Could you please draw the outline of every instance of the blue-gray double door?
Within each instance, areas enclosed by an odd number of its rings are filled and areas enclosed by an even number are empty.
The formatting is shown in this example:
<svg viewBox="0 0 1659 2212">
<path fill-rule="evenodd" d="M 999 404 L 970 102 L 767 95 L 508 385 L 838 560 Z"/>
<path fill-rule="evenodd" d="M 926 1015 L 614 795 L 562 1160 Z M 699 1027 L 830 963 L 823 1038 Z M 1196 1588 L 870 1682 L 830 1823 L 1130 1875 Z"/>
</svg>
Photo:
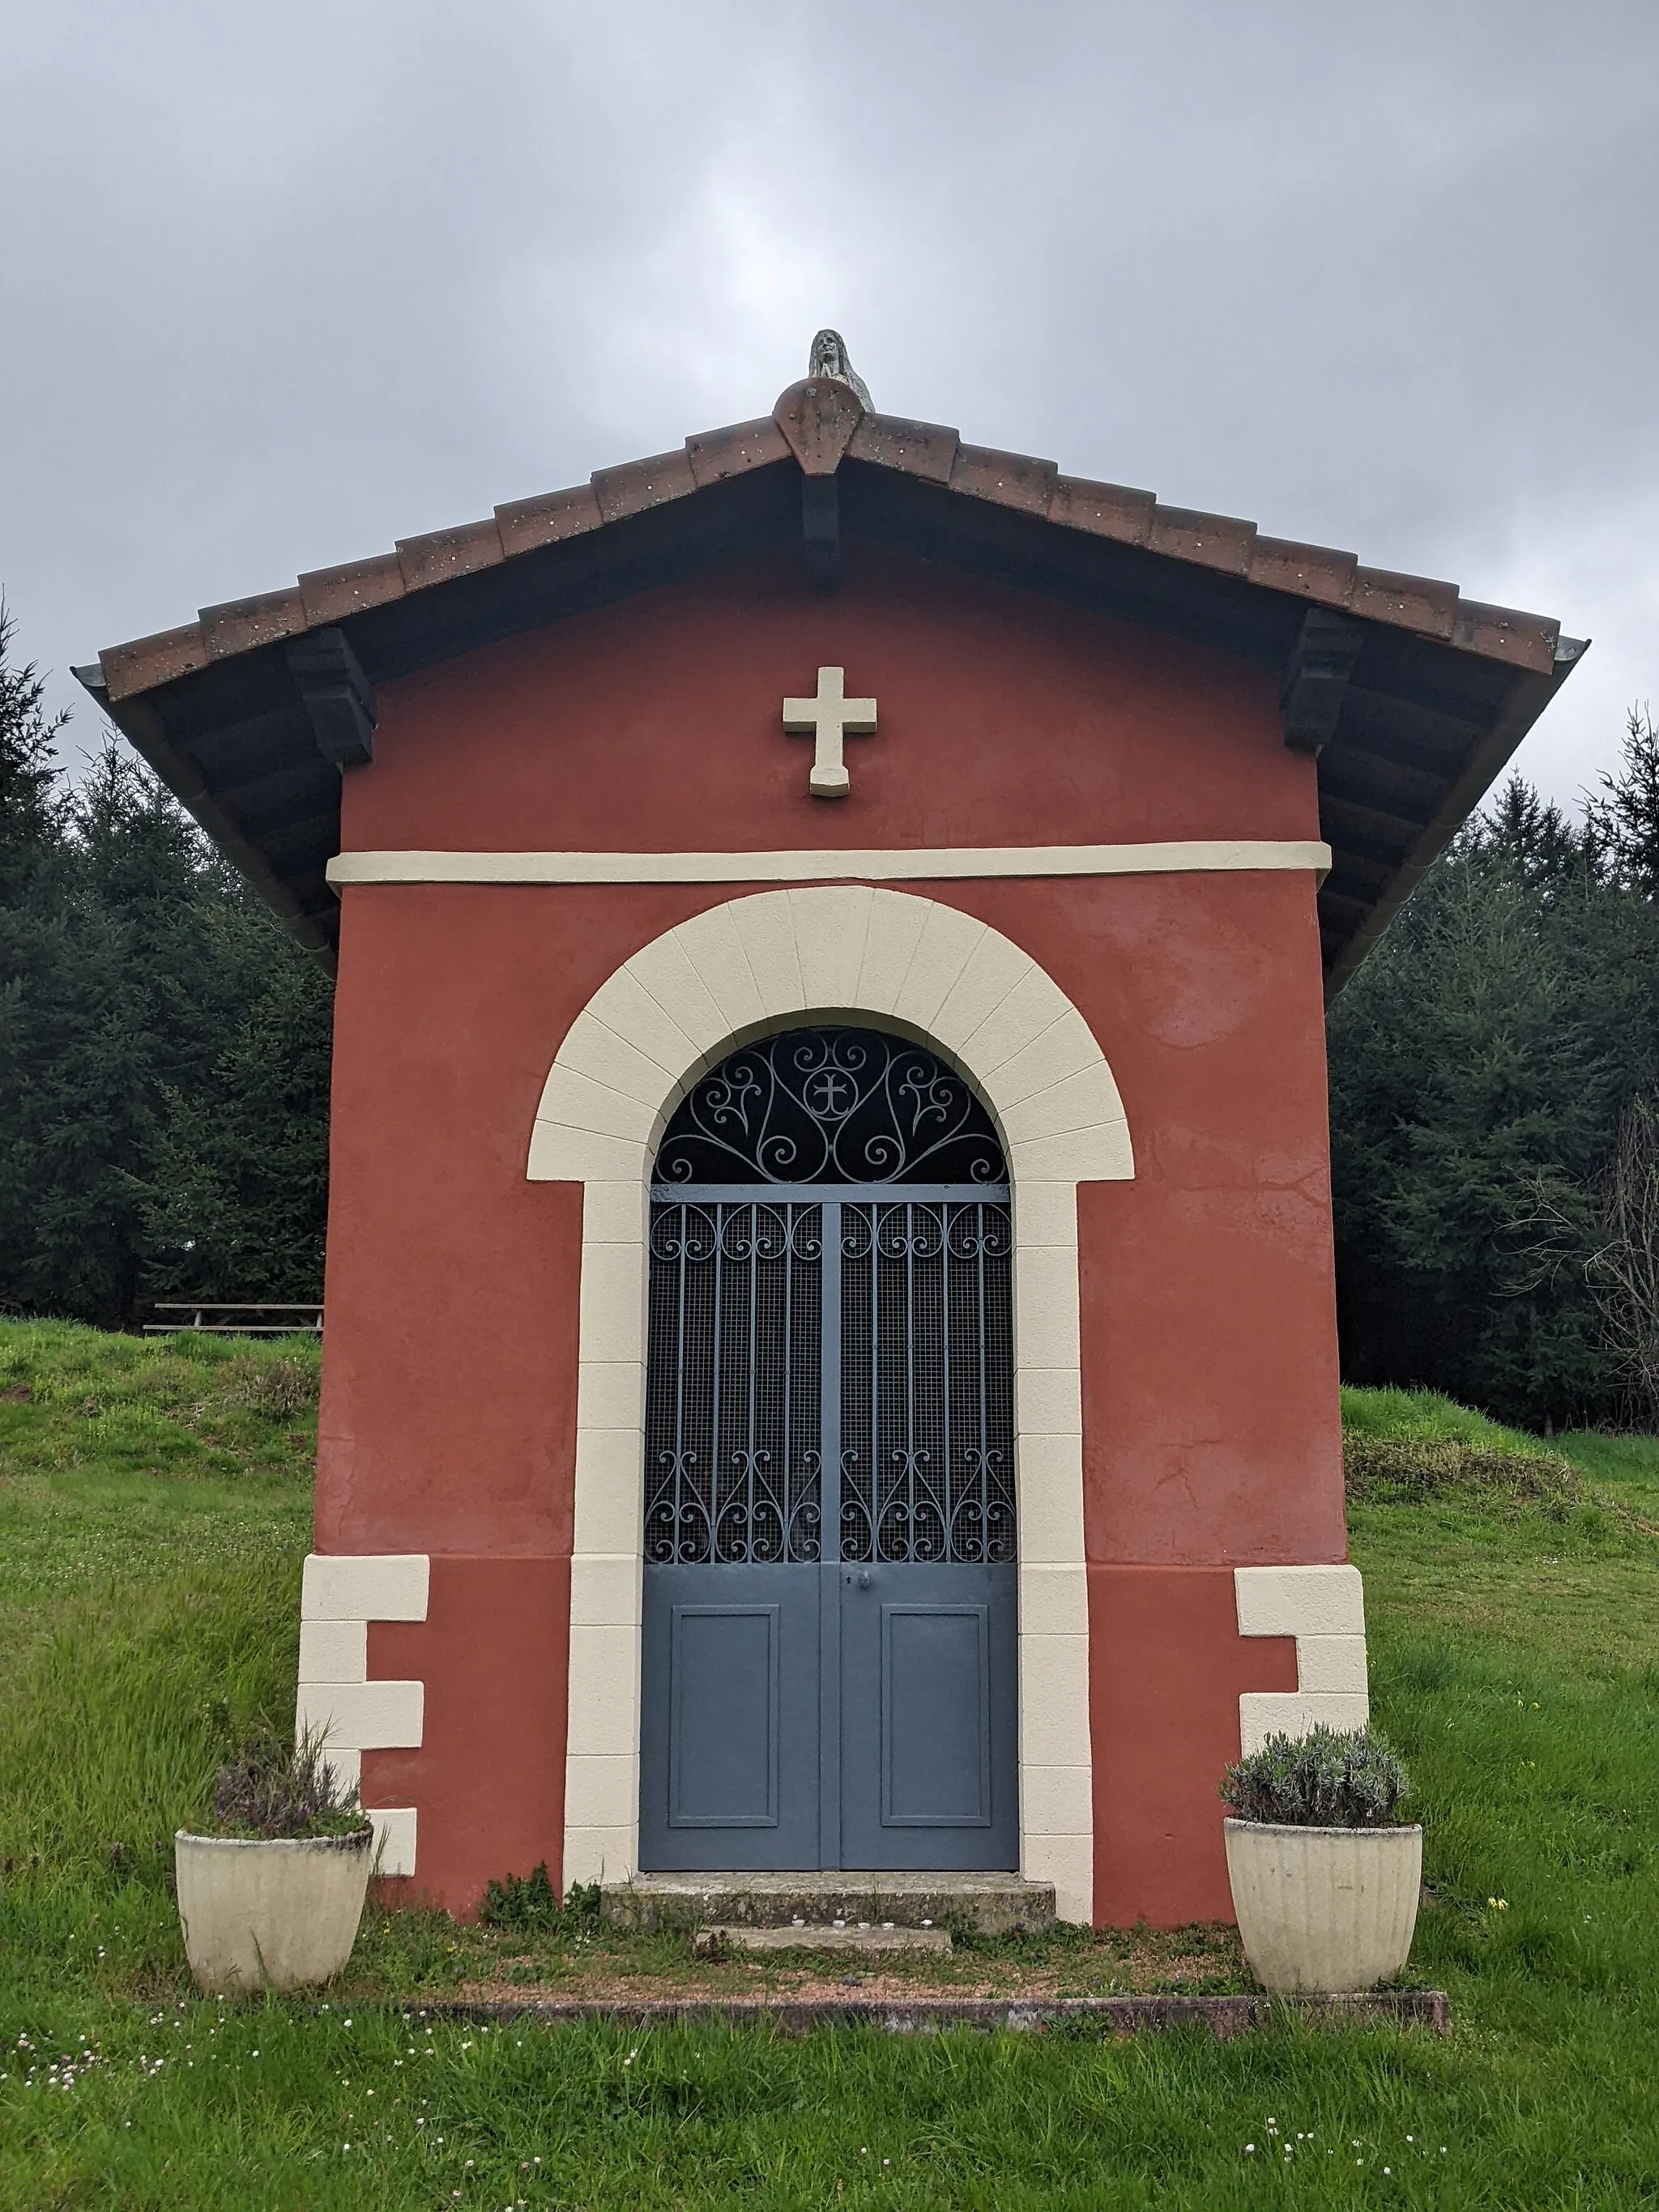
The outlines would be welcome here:
<svg viewBox="0 0 1659 2212">
<path fill-rule="evenodd" d="M 640 1864 L 647 1869 L 1000 1869 L 1016 1866 L 1016 1590 L 1010 1225 L 1006 1188 L 775 1188 L 759 1196 L 750 1186 L 653 1193 L 647 1427 Z"/>
</svg>

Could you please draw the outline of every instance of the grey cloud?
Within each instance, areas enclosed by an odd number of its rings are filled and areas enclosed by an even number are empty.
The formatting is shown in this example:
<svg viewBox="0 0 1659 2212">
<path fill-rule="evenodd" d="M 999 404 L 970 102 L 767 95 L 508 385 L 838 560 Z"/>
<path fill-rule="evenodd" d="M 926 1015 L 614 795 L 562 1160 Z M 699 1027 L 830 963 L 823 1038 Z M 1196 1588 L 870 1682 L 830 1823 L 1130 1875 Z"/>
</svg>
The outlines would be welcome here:
<svg viewBox="0 0 1659 2212">
<path fill-rule="evenodd" d="M 1613 753 L 1625 704 L 1659 687 L 1659 416 L 1653 407 L 1659 15 L 1649 6 L 1466 0 L 1354 11 L 1289 0 L 1030 4 L 617 5 L 303 0 L 276 15 L 165 0 L 136 10 L 76 0 L 27 11 L 12 0 L 0 44 L 0 193 L 9 211 L 0 573 L 29 652 L 53 667 L 230 598 L 765 409 L 822 321 L 842 327 L 878 403 L 1103 475 L 1554 613 L 1598 645 L 1522 757 L 1553 791 L 1569 797 Z"/>
</svg>

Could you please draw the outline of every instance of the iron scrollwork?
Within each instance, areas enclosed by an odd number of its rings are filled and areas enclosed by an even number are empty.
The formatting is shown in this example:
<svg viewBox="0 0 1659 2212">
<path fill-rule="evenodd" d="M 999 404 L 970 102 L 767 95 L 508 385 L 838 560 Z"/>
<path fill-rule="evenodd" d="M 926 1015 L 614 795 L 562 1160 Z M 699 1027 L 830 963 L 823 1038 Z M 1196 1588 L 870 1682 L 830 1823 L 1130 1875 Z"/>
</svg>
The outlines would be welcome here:
<svg viewBox="0 0 1659 2212">
<path fill-rule="evenodd" d="M 689 1198 L 653 1206 L 651 1226 L 652 1349 L 647 1402 L 645 1556 L 657 1564 L 812 1561 L 820 1557 L 819 1340 L 823 1215 L 818 1206 L 768 1201 L 701 1201 Z"/>
<path fill-rule="evenodd" d="M 923 1562 L 994 1564 L 1017 1557 L 1013 1443 L 1011 1222 L 1005 1158 L 990 1118 L 966 1084 L 924 1048 L 873 1030 L 787 1031 L 731 1054 L 684 1100 L 659 1151 L 651 1225 L 651 1323 L 647 1400 L 645 1550 L 653 1563 Z"/>
<path fill-rule="evenodd" d="M 696 1083 L 679 1106 L 659 1150 L 655 1179 L 668 1185 L 767 1183 L 884 1186 L 908 1181 L 976 1185 L 1003 1183 L 1008 1175 L 1002 1149 L 988 1115 L 968 1085 L 925 1048 L 883 1032 L 850 1028 L 788 1031 L 739 1049 Z"/>
<path fill-rule="evenodd" d="M 884 1201 L 843 1205 L 840 1244 L 843 1328 L 842 1380 L 841 1547 L 842 1559 L 857 1561 L 996 1563 L 1017 1557 L 1011 1349 L 1011 1225 L 1007 1206 L 994 1201 Z"/>
</svg>

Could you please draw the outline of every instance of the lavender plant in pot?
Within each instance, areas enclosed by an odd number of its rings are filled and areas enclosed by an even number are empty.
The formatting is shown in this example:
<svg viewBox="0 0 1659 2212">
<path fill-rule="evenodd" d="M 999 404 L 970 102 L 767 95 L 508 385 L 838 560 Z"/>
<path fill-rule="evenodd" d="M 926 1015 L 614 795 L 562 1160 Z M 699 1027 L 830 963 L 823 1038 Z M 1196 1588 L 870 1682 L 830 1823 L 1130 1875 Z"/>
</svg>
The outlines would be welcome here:
<svg viewBox="0 0 1659 2212">
<path fill-rule="evenodd" d="M 1225 1771 L 1220 1790 L 1231 1815 L 1224 1822 L 1229 1874 L 1243 1950 L 1255 1975 L 1270 1990 L 1334 1992 L 1361 1991 L 1401 1970 L 1410 1952 L 1421 1884 L 1422 1829 L 1401 1815 L 1410 1787 L 1405 1771 L 1382 1737 L 1368 1729 L 1341 1733 L 1321 1726 L 1299 1740 L 1276 1734 Z"/>
<path fill-rule="evenodd" d="M 216 1832 L 201 1836 L 181 1829 L 175 1836 L 176 1888 L 189 1963 L 199 1987 L 215 1995 L 286 1989 L 325 1982 L 346 1962 L 355 1942 L 374 1856 L 372 1825 L 358 1804 L 356 1788 L 342 1786 L 317 1737 L 304 1736 L 291 1748 L 266 1735 L 219 1770 L 215 1790 Z"/>
</svg>

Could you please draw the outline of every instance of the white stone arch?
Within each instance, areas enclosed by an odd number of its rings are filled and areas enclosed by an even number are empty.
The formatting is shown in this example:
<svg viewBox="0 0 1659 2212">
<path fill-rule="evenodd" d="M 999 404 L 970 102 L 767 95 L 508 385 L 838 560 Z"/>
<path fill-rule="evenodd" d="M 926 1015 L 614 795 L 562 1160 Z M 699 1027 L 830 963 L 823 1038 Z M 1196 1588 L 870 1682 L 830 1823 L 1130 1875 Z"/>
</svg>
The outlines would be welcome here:
<svg viewBox="0 0 1659 2212">
<path fill-rule="evenodd" d="M 530 1180 L 582 1182 L 584 1192 L 564 1863 L 565 1882 L 626 1880 L 637 1867 L 643 1428 L 649 1175 L 659 1140 L 674 1109 L 700 1074 L 744 1041 L 794 1020 L 877 1021 L 934 1047 L 972 1082 L 999 1123 L 1013 1184 L 1017 1474 L 1019 1525 L 1019 1772 L 1022 1871 L 1054 1885 L 1062 1917 L 1090 1919 L 1093 1889 L 1087 1608 L 1084 1543 L 1076 1185 L 1133 1176 L 1133 1149 L 1120 1093 L 1096 1037 L 1065 993 L 1033 958 L 987 923 L 924 896 L 852 884 L 757 892 L 705 910 L 642 946 L 600 987 L 571 1026 L 548 1074 L 532 1129 L 527 1171 Z"/>
</svg>

